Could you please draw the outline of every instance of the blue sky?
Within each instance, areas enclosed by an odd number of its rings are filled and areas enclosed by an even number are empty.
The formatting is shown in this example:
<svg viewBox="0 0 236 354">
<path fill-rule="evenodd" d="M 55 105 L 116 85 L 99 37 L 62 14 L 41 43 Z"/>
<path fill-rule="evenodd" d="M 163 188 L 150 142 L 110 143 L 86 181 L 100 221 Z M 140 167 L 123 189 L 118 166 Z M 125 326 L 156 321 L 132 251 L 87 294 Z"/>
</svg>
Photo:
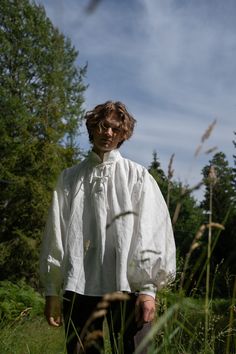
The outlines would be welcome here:
<svg viewBox="0 0 236 354">
<path fill-rule="evenodd" d="M 236 153 L 232 142 L 235 138 L 236 94 L 236 2 L 232 0 L 126 0 L 99 0 L 94 12 L 87 14 L 86 9 L 91 0 L 38 0 L 45 8 L 48 16 L 59 30 L 71 39 L 73 44 L 79 52 L 78 63 L 81 67 L 88 63 L 86 82 L 89 86 L 85 94 L 85 109 L 89 109 L 109 99 L 123 101 L 138 121 L 134 136 L 121 148 L 123 155 L 148 167 L 152 159 L 152 151 L 156 150 L 165 173 L 171 156 L 175 152 L 174 165 L 174 179 L 193 185 L 201 180 L 201 169 L 208 163 L 212 155 L 206 155 L 203 151 L 214 146 L 225 153 L 231 165 L 233 165 L 232 155 Z M 217 123 L 201 154 L 195 159 L 194 154 L 204 132 L 215 118 Z M 79 139 L 81 147 L 88 149 L 87 135 L 83 134 Z M 202 192 L 198 192 L 197 197 L 201 198 Z"/>
</svg>

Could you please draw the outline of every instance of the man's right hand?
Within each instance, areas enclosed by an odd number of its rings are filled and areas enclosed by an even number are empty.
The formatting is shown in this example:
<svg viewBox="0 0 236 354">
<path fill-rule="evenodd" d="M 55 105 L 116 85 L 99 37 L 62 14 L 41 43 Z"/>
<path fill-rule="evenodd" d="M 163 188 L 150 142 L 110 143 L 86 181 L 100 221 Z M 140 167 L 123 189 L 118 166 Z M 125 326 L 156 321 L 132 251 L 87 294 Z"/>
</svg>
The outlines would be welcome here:
<svg viewBox="0 0 236 354">
<path fill-rule="evenodd" d="M 46 300 L 44 313 L 47 321 L 49 325 L 56 327 L 58 327 L 62 325 L 62 321 L 61 302 L 60 297 L 56 296 L 46 296 Z"/>
</svg>

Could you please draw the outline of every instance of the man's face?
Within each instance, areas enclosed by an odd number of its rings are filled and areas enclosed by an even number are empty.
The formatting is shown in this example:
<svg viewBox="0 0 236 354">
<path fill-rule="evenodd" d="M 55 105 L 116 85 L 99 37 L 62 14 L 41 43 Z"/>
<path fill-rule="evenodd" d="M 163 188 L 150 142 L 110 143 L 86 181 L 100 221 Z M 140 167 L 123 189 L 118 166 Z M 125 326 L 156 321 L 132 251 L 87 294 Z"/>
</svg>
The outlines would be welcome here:
<svg viewBox="0 0 236 354">
<path fill-rule="evenodd" d="M 117 148 L 117 146 L 122 139 L 122 131 L 121 126 L 120 128 L 121 123 L 119 119 L 116 115 L 117 114 L 111 114 L 111 115 L 104 119 L 101 123 L 93 132 L 93 150 L 97 153 L 99 154 L 111 151 Z"/>
</svg>

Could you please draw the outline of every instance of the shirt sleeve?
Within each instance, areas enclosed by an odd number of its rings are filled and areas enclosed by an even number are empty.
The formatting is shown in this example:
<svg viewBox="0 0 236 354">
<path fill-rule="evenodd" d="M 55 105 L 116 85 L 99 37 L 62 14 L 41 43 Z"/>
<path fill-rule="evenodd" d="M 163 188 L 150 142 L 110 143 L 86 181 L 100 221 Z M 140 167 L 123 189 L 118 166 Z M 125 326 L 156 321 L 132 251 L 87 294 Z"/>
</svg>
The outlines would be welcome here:
<svg viewBox="0 0 236 354">
<path fill-rule="evenodd" d="M 139 187 L 140 193 L 135 195 L 138 200 L 133 201 L 136 205 L 136 218 L 134 228 L 134 232 L 130 250 L 128 268 L 128 278 L 133 290 L 137 290 L 144 294 L 152 295 L 155 297 L 156 291 L 167 285 L 167 283 L 175 278 L 176 264 L 176 253 L 173 232 L 170 218 L 167 206 L 159 188 L 153 177 L 145 170 L 142 183 Z"/>
<path fill-rule="evenodd" d="M 62 287 L 63 271 L 64 242 L 65 240 L 65 215 L 63 214 L 63 210 L 65 202 L 65 197 L 63 191 L 63 172 L 58 180 L 57 186 L 53 194 L 51 205 L 49 211 L 45 229 L 42 242 L 40 258 L 40 277 L 46 296 L 55 296 L 59 295 Z"/>
</svg>

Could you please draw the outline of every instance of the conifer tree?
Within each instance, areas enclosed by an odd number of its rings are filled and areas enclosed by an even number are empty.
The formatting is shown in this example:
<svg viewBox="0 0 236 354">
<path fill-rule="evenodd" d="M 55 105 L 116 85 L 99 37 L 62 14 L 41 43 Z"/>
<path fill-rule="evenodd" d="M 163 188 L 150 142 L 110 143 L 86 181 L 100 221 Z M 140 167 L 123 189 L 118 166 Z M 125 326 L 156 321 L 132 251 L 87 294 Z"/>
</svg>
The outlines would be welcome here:
<svg viewBox="0 0 236 354">
<path fill-rule="evenodd" d="M 152 163 L 150 164 L 149 171 L 157 182 L 165 199 L 167 197 L 168 183 L 171 183 L 169 203 L 169 210 L 172 221 L 174 217 L 179 206 L 180 206 L 180 211 L 178 214 L 177 220 L 173 226 L 178 258 L 178 264 L 184 261 L 185 257 L 191 246 L 191 244 L 197 232 L 203 221 L 203 216 L 202 211 L 199 206 L 195 198 L 188 191 L 188 186 L 184 186 L 180 181 L 176 182 L 174 179 L 174 175 L 172 176 L 173 180 L 169 181 L 164 172 L 161 168 L 161 164 L 158 159 L 155 151 L 154 150 Z M 195 262 L 195 257 L 191 257 L 191 262 Z M 182 191 L 185 190 L 185 193 Z"/>
<path fill-rule="evenodd" d="M 218 235 L 218 230 L 213 231 L 212 243 L 214 248 L 212 254 L 212 264 L 215 269 L 220 265 L 219 272 L 216 278 L 216 292 L 220 295 L 224 296 L 228 294 L 227 286 L 232 278 L 236 273 L 236 265 L 235 261 L 236 257 L 236 226 L 235 222 L 236 218 L 236 191 L 234 187 L 235 181 L 235 177 L 232 166 L 230 168 L 226 155 L 222 152 L 217 152 L 209 162 L 209 164 L 203 168 L 203 173 L 206 189 L 205 195 L 202 206 L 207 213 L 211 212 L 213 221 L 224 225 L 225 229 L 220 234 L 217 240 L 213 239 Z M 208 177 L 211 166 L 213 166 L 216 174 L 216 180 L 212 188 L 212 210 L 209 210 L 210 186 Z"/>
<path fill-rule="evenodd" d="M 156 175 L 160 180 L 164 181 L 166 178 L 165 174 L 161 167 L 161 165 L 157 156 L 157 153 L 155 149 L 153 152 L 153 159 L 149 167 L 149 171 L 152 175 L 156 174 Z"/>
<path fill-rule="evenodd" d="M 167 179 L 163 170 L 161 167 L 161 163 L 159 162 L 159 158 L 157 157 L 157 153 L 155 149 L 153 152 L 153 159 L 148 169 L 149 172 L 154 178 L 157 182 L 164 196 L 166 196 L 167 192 Z"/>
<path fill-rule="evenodd" d="M 234 180 L 233 184 L 235 192 L 236 190 L 236 152 L 234 155 L 233 153 L 234 163 L 233 173 L 234 175 Z M 236 140 L 233 140 L 233 144 L 235 149 L 236 149 Z M 235 137 L 236 136 L 236 132 L 234 132 Z"/>
</svg>

